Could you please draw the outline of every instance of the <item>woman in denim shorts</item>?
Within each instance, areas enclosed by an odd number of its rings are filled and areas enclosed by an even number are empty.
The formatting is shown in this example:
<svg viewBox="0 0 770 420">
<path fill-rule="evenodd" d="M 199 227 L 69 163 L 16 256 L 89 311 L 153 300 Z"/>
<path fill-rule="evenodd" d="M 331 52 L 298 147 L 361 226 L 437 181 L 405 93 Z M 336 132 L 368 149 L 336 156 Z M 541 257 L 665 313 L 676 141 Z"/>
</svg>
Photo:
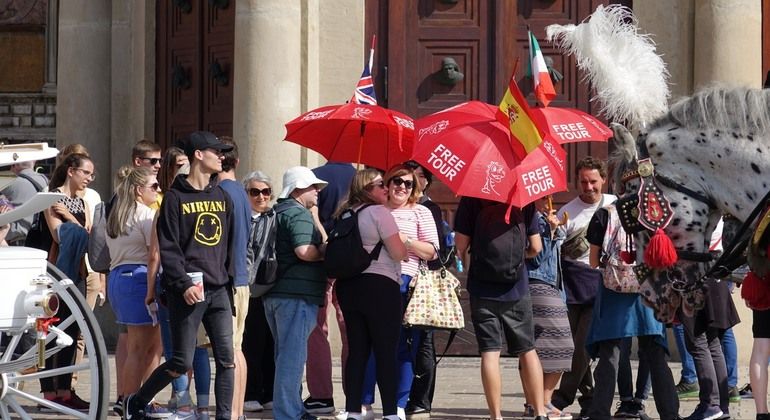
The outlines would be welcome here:
<svg viewBox="0 0 770 420">
<path fill-rule="evenodd" d="M 123 392 L 130 394 L 138 390 L 146 370 L 146 361 L 154 358 L 160 351 L 160 338 L 156 315 L 157 310 L 151 311 L 149 306 L 145 305 L 145 297 L 147 293 L 147 267 L 153 220 L 155 212 L 148 206 L 156 201 L 159 188 L 157 179 L 148 168 L 124 166 L 119 171 L 116 177 L 116 198 L 107 220 L 107 243 L 111 258 L 110 273 L 108 279 L 108 298 L 119 323 L 127 326 L 128 340 L 128 356 L 123 367 Z"/>
</svg>

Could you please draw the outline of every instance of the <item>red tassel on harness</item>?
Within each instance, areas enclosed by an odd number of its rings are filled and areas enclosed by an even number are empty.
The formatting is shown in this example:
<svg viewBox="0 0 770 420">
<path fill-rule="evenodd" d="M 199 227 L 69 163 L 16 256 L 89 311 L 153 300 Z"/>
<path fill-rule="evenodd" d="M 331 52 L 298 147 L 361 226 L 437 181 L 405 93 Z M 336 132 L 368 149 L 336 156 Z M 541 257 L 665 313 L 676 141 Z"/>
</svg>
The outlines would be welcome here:
<svg viewBox="0 0 770 420">
<path fill-rule="evenodd" d="M 654 269 L 661 269 L 673 266 L 678 261 L 677 253 L 672 241 L 661 228 L 658 228 L 650 240 L 644 254 L 644 258 L 645 264 Z"/>
<path fill-rule="evenodd" d="M 741 297 L 746 303 L 748 307 L 754 310 L 765 310 L 770 309 L 770 282 L 767 281 L 760 278 L 751 270 L 745 277 L 741 285 Z"/>
</svg>

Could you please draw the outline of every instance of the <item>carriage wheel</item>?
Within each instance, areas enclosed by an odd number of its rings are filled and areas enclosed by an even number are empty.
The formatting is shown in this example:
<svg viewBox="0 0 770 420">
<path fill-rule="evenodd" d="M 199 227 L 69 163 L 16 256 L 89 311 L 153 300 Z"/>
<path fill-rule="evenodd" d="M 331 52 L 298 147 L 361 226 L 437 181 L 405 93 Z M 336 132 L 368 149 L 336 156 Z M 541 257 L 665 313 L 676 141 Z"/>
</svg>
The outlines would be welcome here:
<svg viewBox="0 0 770 420">
<path fill-rule="evenodd" d="M 5 419 L 17 418 L 28 419 L 42 411 L 58 414 L 65 414 L 68 418 L 91 419 L 106 419 L 108 411 L 109 385 L 108 357 L 102 334 L 97 321 L 81 292 L 64 274 L 53 265 L 48 264 L 48 275 L 54 279 L 52 289 L 59 296 L 60 305 L 69 308 L 71 315 L 61 320 L 58 328 L 63 329 L 75 322 L 79 328 L 85 347 L 83 359 L 79 364 L 63 368 L 36 370 L 35 365 L 37 358 L 36 345 L 21 355 L 21 335 L 12 336 L 10 341 L 0 356 L 0 418 Z M 91 403 L 87 412 L 76 411 L 57 403 L 43 399 L 39 389 L 38 379 L 51 378 L 69 372 L 77 372 L 78 376 L 77 392 Z M 48 337 L 49 343 L 46 358 L 54 356 L 58 349 L 52 349 L 51 343 L 56 342 L 56 334 L 50 333 Z"/>
</svg>

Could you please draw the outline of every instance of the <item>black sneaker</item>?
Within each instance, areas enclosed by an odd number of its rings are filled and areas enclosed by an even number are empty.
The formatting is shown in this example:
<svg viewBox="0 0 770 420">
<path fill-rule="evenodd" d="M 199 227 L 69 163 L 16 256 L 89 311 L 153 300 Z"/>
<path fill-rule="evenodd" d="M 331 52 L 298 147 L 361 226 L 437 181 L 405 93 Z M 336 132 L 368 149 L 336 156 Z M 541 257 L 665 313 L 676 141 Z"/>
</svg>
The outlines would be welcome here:
<svg viewBox="0 0 770 420">
<path fill-rule="evenodd" d="M 137 404 L 132 404 L 135 394 L 131 394 L 126 396 L 123 402 L 123 407 L 124 411 L 123 413 L 122 420 L 144 420 L 145 418 L 143 410 L 133 407 Z"/>
<path fill-rule="evenodd" d="M 750 383 L 748 383 L 738 391 L 741 398 L 746 399 L 753 398 L 752 390 L 751 387 Z"/>
<path fill-rule="evenodd" d="M 618 408 L 612 417 L 621 418 L 640 418 L 644 413 L 644 408 L 642 402 L 632 401 L 622 401 L 618 403 Z"/>
<path fill-rule="evenodd" d="M 335 409 L 334 403 L 333 399 L 316 399 L 309 396 L 303 403 L 305 409 L 307 413 L 312 414 L 329 414 L 334 413 Z"/>
<path fill-rule="evenodd" d="M 119 396 L 116 402 L 113 404 L 112 409 L 114 413 L 118 416 L 122 418 L 123 414 L 123 396 Z"/>
<path fill-rule="evenodd" d="M 307 412 L 300 417 L 300 420 L 318 420 L 318 417 L 315 416 Z"/>
<path fill-rule="evenodd" d="M 770 420 L 770 414 L 768 413 L 760 413 L 756 414 L 756 420 Z"/>
</svg>

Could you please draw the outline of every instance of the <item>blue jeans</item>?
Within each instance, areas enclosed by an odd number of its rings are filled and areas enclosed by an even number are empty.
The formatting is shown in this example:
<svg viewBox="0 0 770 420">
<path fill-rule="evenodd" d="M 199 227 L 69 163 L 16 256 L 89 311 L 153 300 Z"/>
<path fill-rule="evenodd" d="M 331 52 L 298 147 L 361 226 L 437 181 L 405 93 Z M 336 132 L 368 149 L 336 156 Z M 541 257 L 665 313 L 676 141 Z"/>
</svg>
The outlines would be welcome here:
<svg viewBox="0 0 770 420">
<path fill-rule="evenodd" d="M 275 375 L 273 395 L 273 416 L 275 420 L 295 420 L 300 418 L 305 412 L 301 396 L 302 379 L 307 356 L 307 344 L 310 334 L 317 323 L 318 305 L 312 304 L 303 299 L 281 298 L 266 296 L 263 299 L 267 321 L 274 338 L 275 346 Z"/>
<path fill-rule="evenodd" d="M 685 344 L 683 325 L 679 324 L 675 324 L 672 328 L 676 342 L 677 348 L 681 358 L 682 368 L 680 381 L 690 384 L 697 382 L 697 376 L 693 359 L 689 352 L 687 350 Z"/>
<path fill-rule="evenodd" d="M 726 330 L 721 342 L 728 374 L 728 387 L 732 388 L 737 386 L 738 381 L 737 364 L 737 354 L 738 352 L 734 334 L 732 328 Z"/>
</svg>

